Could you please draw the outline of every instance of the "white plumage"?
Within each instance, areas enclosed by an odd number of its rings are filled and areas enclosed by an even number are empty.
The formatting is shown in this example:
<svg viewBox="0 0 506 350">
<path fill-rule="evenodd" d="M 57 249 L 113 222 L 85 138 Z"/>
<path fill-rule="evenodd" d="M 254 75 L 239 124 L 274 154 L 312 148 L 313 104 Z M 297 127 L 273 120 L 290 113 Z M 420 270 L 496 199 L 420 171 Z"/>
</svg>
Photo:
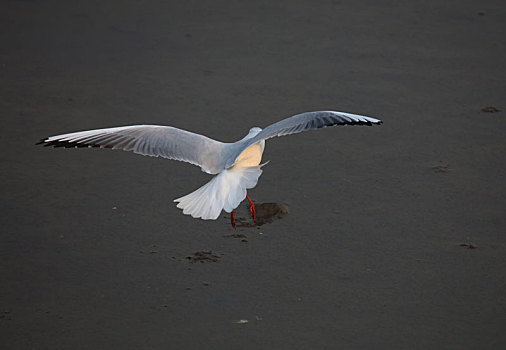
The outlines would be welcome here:
<svg viewBox="0 0 506 350">
<path fill-rule="evenodd" d="M 253 127 L 244 138 L 234 143 L 223 143 L 204 136 L 168 126 L 148 125 L 136 125 L 84 131 L 52 136 L 41 140 L 39 144 L 57 147 L 95 147 L 119 149 L 145 155 L 184 161 L 200 166 L 203 172 L 216 175 L 211 181 L 193 192 L 176 200 L 178 208 L 183 209 L 183 213 L 206 220 L 217 219 L 222 210 L 232 212 L 246 198 L 247 190 L 255 187 L 262 172 L 261 158 L 265 147 L 265 140 L 277 136 L 281 136 L 336 125 L 363 125 L 382 124 L 381 120 L 369 117 L 334 111 L 319 111 L 299 114 L 272 124 L 264 129 Z"/>
<path fill-rule="evenodd" d="M 195 191 L 183 197 L 173 200 L 178 203 L 177 207 L 183 210 L 183 214 L 188 214 L 195 218 L 201 218 L 205 220 L 211 219 L 213 220 L 217 219 L 223 209 L 229 213 L 233 211 L 246 198 L 247 190 L 255 187 L 262 172 L 261 165 L 247 167 L 241 166 L 235 166 L 229 169 L 224 169 L 221 173 L 217 175 L 209 182 Z"/>
</svg>

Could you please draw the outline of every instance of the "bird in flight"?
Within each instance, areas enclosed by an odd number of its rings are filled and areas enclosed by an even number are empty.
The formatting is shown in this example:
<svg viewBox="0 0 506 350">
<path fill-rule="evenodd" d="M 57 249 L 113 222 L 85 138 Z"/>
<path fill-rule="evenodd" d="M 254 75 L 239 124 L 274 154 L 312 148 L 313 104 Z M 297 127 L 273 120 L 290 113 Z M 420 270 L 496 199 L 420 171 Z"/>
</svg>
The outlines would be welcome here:
<svg viewBox="0 0 506 350">
<path fill-rule="evenodd" d="M 247 194 L 247 190 L 255 187 L 262 172 L 261 158 L 265 148 L 265 141 L 271 138 L 337 125 L 363 125 L 382 124 L 381 120 L 369 117 L 336 111 L 315 111 L 298 114 L 270 125 L 264 129 L 257 127 L 251 128 L 246 136 L 233 143 L 223 143 L 201 135 L 169 126 L 151 125 L 134 125 L 76 132 L 47 137 L 36 143 L 47 146 L 71 148 L 94 147 L 118 149 L 144 155 L 188 162 L 198 166 L 205 172 L 215 176 L 206 184 L 188 195 L 175 199 L 178 208 L 182 209 L 184 214 L 207 220 L 214 220 L 218 218 L 222 210 L 231 214 L 231 225 L 236 228 L 234 211 L 245 198 L 249 201 L 251 215 L 255 221 L 255 206 Z"/>
</svg>

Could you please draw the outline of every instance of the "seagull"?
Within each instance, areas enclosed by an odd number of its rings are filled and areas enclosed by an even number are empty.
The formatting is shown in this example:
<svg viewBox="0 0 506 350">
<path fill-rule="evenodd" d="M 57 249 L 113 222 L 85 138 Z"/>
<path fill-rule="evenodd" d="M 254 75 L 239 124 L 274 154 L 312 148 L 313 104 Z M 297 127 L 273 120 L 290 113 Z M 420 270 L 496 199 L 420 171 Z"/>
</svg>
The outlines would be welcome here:
<svg viewBox="0 0 506 350">
<path fill-rule="evenodd" d="M 236 228 L 234 211 L 245 198 L 249 201 L 251 217 L 256 220 L 255 206 L 246 191 L 255 187 L 266 163 L 261 164 L 266 140 L 274 137 L 295 134 L 300 132 L 338 125 L 365 125 L 382 124 L 381 120 L 365 116 L 335 111 L 313 111 L 295 115 L 270 125 L 263 129 L 256 127 L 251 128 L 246 136 L 233 143 L 223 143 L 201 135 L 170 126 L 152 125 L 134 125 L 82 131 L 47 137 L 37 143 L 46 146 L 71 148 L 90 147 L 110 148 L 133 152 L 138 154 L 187 162 L 199 166 L 202 171 L 215 176 L 206 184 L 189 194 L 174 200 L 185 215 L 206 220 L 217 220 L 222 210 L 231 214 L 231 225 Z"/>
</svg>

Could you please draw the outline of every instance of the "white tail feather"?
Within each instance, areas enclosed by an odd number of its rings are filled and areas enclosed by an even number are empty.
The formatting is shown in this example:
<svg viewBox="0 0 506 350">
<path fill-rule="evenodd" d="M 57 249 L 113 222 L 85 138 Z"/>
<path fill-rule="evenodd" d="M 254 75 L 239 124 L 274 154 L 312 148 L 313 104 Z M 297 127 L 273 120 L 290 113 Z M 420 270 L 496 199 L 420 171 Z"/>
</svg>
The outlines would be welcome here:
<svg viewBox="0 0 506 350">
<path fill-rule="evenodd" d="M 191 216 L 195 218 L 201 218 L 205 220 L 213 220 L 217 219 L 223 209 L 227 212 L 233 211 L 246 197 L 247 191 L 245 190 L 255 187 L 262 172 L 261 167 L 266 163 L 256 166 L 244 167 L 236 166 L 224 170 L 209 182 L 195 191 L 183 197 L 173 200 L 178 203 L 177 207 L 183 209 L 183 213 Z"/>
</svg>

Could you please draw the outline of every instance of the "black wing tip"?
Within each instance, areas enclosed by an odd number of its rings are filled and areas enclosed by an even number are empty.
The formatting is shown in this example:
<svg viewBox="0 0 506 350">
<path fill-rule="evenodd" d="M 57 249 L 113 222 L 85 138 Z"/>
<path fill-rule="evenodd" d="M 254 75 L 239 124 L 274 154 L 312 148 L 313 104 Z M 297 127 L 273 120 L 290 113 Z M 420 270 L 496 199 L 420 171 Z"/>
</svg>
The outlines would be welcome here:
<svg viewBox="0 0 506 350">
<path fill-rule="evenodd" d="M 62 148 L 60 147 L 67 148 L 96 148 L 100 147 L 109 148 L 106 146 L 102 146 L 97 144 L 87 143 L 77 143 L 75 142 L 58 140 L 48 141 L 48 138 L 44 138 L 39 141 L 34 145 L 38 145 L 42 144 L 45 147 Z"/>
<path fill-rule="evenodd" d="M 365 126 L 379 125 L 383 123 L 383 121 L 376 117 L 372 117 L 360 115 L 354 115 L 350 113 L 346 112 L 338 112 L 330 111 L 335 117 L 336 113 L 339 119 L 335 125 L 352 125 L 350 126 L 359 125 L 367 125 Z"/>
<path fill-rule="evenodd" d="M 366 121 L 362 121 L 360 120 L 355 122 L 349 123 L 346 124 L 350 125 L 367 125 L 365 126 L 379 125 L 383 123 L 383 121 L 378 119 L 375 121 L 368 120 Z"/>
<path fill-rule="evenodd" d="M 379 125 L 383 123 L 381 120 L 375 121 L 368 121 L 358 120 L 356 121 L 348 121 L 340 123 L 337 123 L 337 125 L 349 125 L 353 126 L 357 125 L 362 126 L 366 126 Z"/>
<path fill-rule="evenodd" d="M 359 121 L 358 125 L 365 125 L 370 126 L 375 125 L 379 125 L 383 123 L 383 121 L 375 117 L 373 118 L 369 117 L 369 119 L 365 121 Z M 370 120 L 370 119 L 374 119 L 375 120 Z"/>
<path fill-rule="evenodd" d="M 49 138 L 46 138 L 42 139 L 34 145 L 43 145 L 45 147 L 53 146 L 55 142 L 53 141 L 48 141 Z"/>
<path fill-rule="evenodd" d="M 378 119 L 377 121 L 365 120 L 344 120 L 332 121 L 331 123 L 321 122 L 318 124 L 316 124 L 316 128 L 324 128 L 334 126 L 367 126 L 378 125 L 383 123 L 382 121 Z"/>
</svg>

